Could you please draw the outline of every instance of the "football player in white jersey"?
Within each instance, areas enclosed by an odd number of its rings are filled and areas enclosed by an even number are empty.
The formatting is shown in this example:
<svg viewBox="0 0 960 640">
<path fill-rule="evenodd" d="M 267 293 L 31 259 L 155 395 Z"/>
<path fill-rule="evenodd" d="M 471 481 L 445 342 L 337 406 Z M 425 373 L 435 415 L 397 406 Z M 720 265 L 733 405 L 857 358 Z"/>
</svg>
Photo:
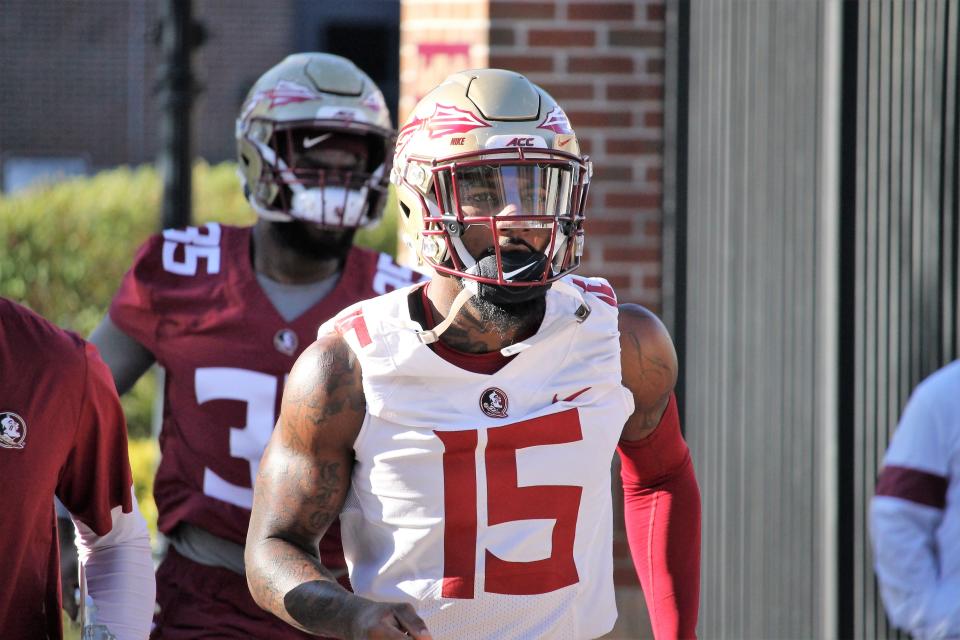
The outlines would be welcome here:
<svg viewBox="0 0 960 640">
<path fill-rule="evenodd" d="M 596 638 L 610 631 L 616 618 L 613 583 L 610 465 L 614 450 L 621 454 L 627 534 L 657 638 L 694 637 L 699 601 L 700 497 L 688 449 L 681 436 L 673 389 L 677 373 L 676 354 L 668 332 L 653 314 L 636 304 L 618 304 L 612 287 L 604 279 L 574 276 L 583 251 L 585 202 L 592 170 L 561 107 L 542 89 L 510 70 L 485 69 L 455 73 L 421 100 L 399 135 L 392 174 L 409 243 L 421 262 L 435 270 L 435 279 L 352 305 L 319 329 L 318 340 L 297 359 L 284 392 L 280 418 L 260 465 L 245 553 L 247 580 L 256 603 L 302 630 L 342 638 Z M 317 555 L 316 543 L 339 514 L 353 594 L 342 588 Z"/>
</svg>

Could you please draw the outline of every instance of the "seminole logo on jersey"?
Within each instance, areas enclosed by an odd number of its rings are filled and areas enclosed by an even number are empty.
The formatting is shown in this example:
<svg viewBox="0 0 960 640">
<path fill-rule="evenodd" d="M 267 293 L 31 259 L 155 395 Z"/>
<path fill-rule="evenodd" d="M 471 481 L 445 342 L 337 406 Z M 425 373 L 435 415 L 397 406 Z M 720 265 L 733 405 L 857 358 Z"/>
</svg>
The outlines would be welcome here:
<svg viewBox="0 0 960 640">
<path fill-rule="evenodd" d="M 13 449 L 23 449 L 26 433 L 26 424 L 22 417 L 15 413 L 11 412 L 0 412 L 0 446 Z"/>
<path fill-rule="evenodd" d="M 558 134 L 574 134 L 568 119 L 564 111 L 558 107 L 554 107 L 547 115 L 542 123 L 540 123 L 537 128 L 550 130 Z"/>
<path fill-rule="evenodd" d="M 479 404 L 481 409 L 487 416 L 495 418 L 504 418 L 508 417 L 507 413 L 508 405 L 508 399 L 505 393 L 499 388 L 493 387 L 485 390 L 481 395 Z"/>
<path fill-rule="evenodd" d="M 436 104 L 433 113 L 426 118 L 422 119 L 416 117 L 400 130 L 397 141 L 397 153 L 400 153 L 413 136 L 419 132 L 425 130 L 430 138 L 436 138 L 461 133 L 466 133 L 478 128 L 486 128 L 492 126 L 470 112 L 451 106 Z"/>
<path fill-rule="evenodd" d="M 291 356 L 295 354 L 298 344 L 298 339 L 297 335 L 294 331 L 285 328 L 278 331 L 275 335 L 273 341 L 275 348 L 282 353 Z"/>
</svg>

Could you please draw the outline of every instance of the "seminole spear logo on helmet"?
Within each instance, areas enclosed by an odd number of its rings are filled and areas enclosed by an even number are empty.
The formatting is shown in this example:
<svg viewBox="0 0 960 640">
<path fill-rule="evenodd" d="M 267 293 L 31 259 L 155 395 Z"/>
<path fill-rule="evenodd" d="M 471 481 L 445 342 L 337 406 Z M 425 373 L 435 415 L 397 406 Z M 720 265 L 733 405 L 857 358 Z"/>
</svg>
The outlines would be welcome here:
<svg viewBox="0 0 960 640">
<path fill-rule="evenodd" d="M 437 138 L 458 133 L 465 133 L 478 128 L 490 128 L 490 124 L 482 120 L 472 113 L 458 108 L 454 106 L 444 105 L 437 103 L 431 116 L 422 119 L 415 117 L 399 131 L 396 149 L 396 153 L 400 154 L 413 135 L 422 130 L 427 130 L 429 138 Z"/>
</svg>

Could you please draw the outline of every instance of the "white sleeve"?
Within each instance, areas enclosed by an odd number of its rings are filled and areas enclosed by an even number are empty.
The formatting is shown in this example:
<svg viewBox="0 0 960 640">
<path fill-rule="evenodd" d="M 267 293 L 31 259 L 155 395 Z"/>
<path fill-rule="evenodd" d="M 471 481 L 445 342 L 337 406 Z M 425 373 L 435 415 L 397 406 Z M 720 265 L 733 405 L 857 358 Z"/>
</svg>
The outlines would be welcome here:
<svg viewBox="0 0 960 640">
<path fill-rule="evenodd" d="M 877 492 L 870 504 L 870 532 L 873 543 L 875 566 L 887 614 L 894 625 L 909 632 L 919 639 L 936 638 L 960 638 L 960 586 L 957 576 L 942 576 L 937 534 L 944 520 L 945 499 L 950 482 L 957 482 L 957 478 L 951 478 L 951 461 L 956 440 L 955 434 L 960 427 L 948 406 L 943 408 L 940 395 L 941 387 L 935 380 L 932 385 L 921 385 L 908 403 L 884 460 L 884 466 L 878 479 Z"/>
<path fill-rule="evenodd" d="M 891 622 L 897 627 L 908 631 L 917 638 L 960 638 L 960 583 L 939 580 L 933 534 L 943 515 L 933 508 L 886 496 L 873 497 L 870 507 L 870 525 L 874 548 L 876 570 L 885 607 Z"/>
<path fill-rule="evenodd" d="M 78 555 L 85 568 L 88 591 L 97 609 L 97 623 L 105 625 L 118 640 L 144 640 L 150 633 L 156 594 L 156 588 L 149 536 L 145 521 L 140 512 L 134 495 L 132 512 L 124 514 L 119 506 L 111 510 L 112 528 L 105 536 L 99 536 L 76 518 Z"/>
</svg>

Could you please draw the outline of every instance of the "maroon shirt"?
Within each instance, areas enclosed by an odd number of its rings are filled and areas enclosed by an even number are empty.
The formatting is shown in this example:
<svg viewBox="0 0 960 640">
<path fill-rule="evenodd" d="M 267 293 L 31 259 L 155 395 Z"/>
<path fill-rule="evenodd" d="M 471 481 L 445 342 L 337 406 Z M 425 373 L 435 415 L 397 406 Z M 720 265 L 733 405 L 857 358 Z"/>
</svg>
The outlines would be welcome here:
<svg viewBox="0 0 960 640">
<path fill-rule="evenodd" d="M 165 369 L 165 396 L 160 441 L 162 456 L 154 487 L 161 532 L 170 533 L 180 522 L 189 522 L 227 540 L 244 545 L 252 501 L 252 484 L 264 449 L 276 423 L 284 382 L 297 357 L 316 337 L 318 326 L 351 303 L 415 282 L 420 276 L 395 264 L 390 256 L 358 248 L 350 250 L 339 282 L 327 296 L 291 322 L 283 319 L 263 292 L 251 264 L 251 229 L 212 224 L 153 236 L 142 246 L 112 303 L 109 316 L 118 327 L 149 350 Z M 333 526 L 321 544 L 321 556 L 333 568 L 343 568 L 338 526 Z"/>
<path fill-rule="evenodd" d="M 131 474 L 128 460 L 125 422 L 111 374 L 94 347 L 72 333 L 61 330 L 34 313 L 6 299 L 0 298 L 0 487 L 0 539 L 4 540 L 0 559 L 0 636 L 7 640 L 61 637 L 59 548 L 53 499 L 55 493 L 71 512 L 100 536 L 111 530 L 111 509 L 120 505 L 125 513 L 131 511 Z"/>
</svg>

